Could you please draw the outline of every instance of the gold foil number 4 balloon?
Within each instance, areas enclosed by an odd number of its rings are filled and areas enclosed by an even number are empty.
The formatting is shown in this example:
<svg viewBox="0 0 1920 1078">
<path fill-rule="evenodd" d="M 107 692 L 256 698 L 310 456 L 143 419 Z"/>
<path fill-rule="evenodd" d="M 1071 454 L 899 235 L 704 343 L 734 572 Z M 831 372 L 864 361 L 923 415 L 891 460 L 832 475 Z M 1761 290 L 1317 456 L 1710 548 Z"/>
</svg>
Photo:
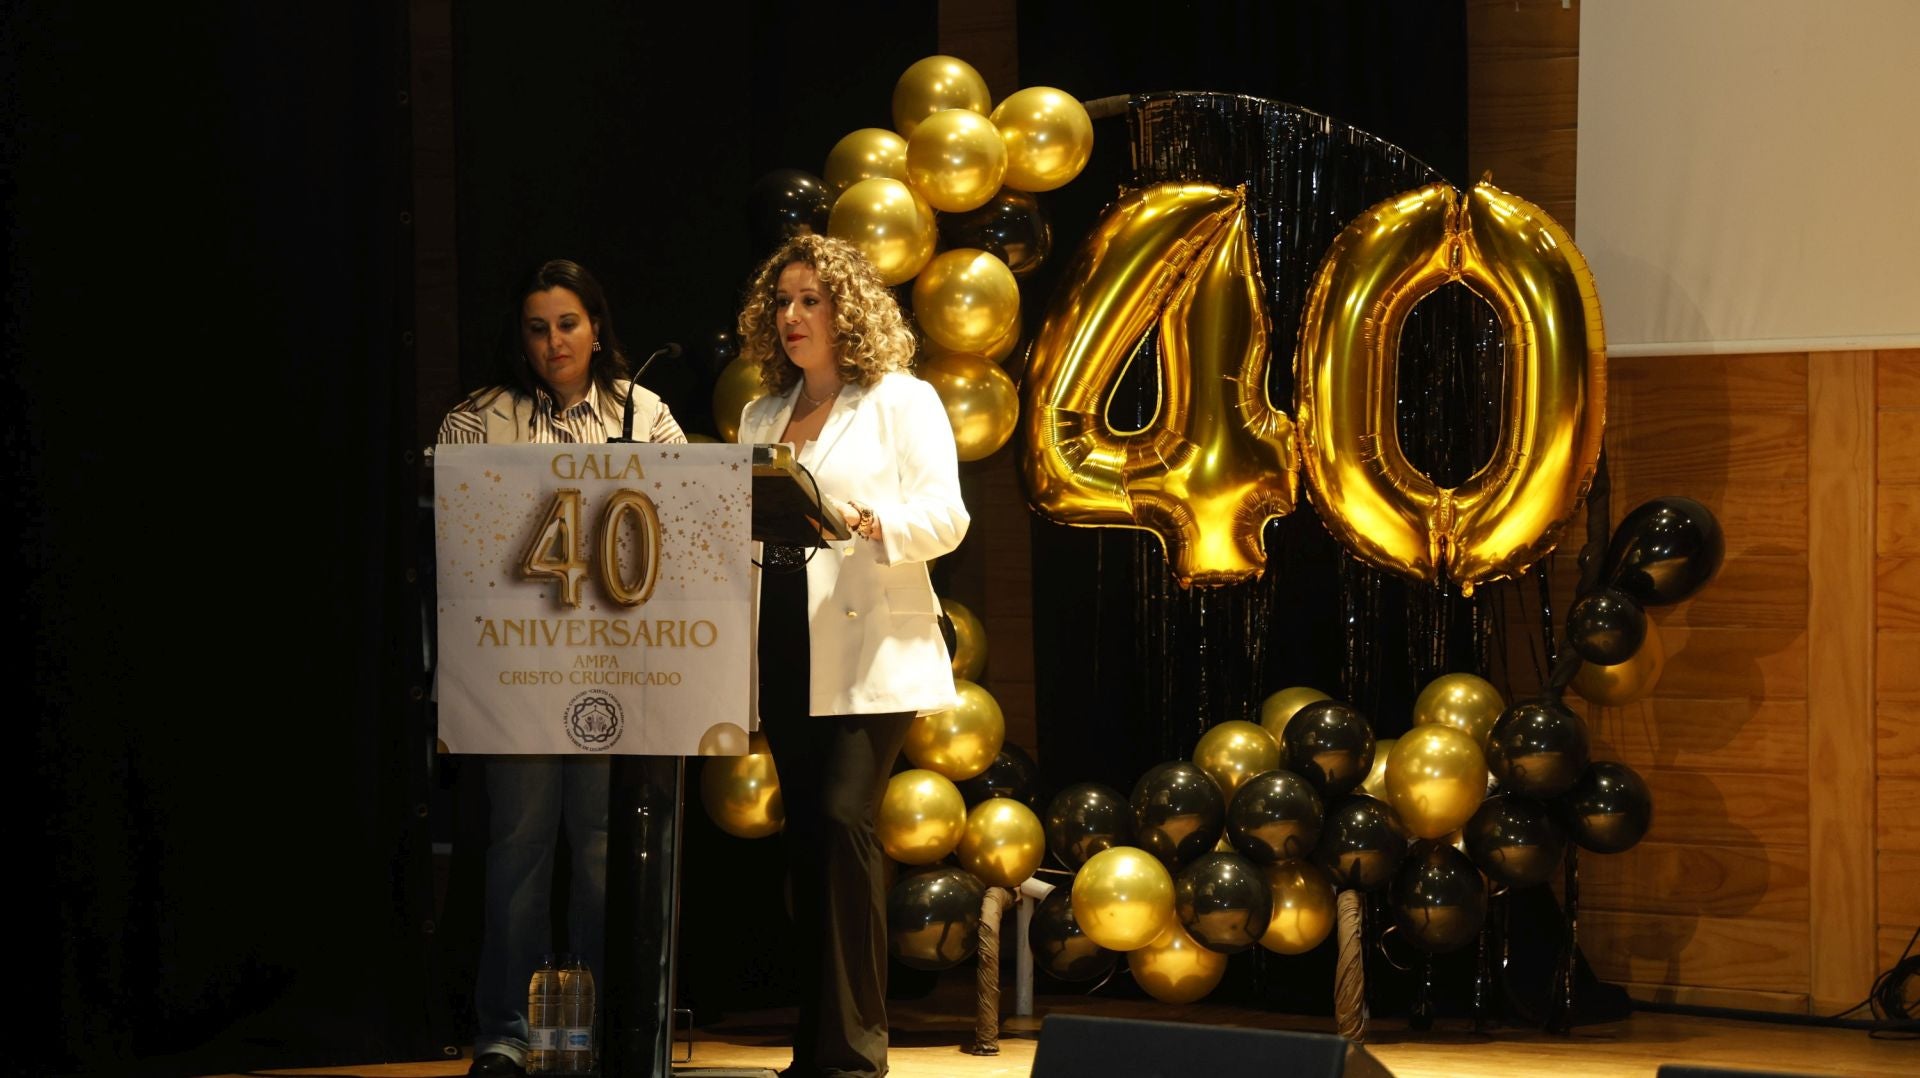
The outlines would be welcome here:
<svg viewBox="0 0 1920 1078">
<path fill-rule="evenodd" d="M 1292 511 L 1298 484 L 1292 420 L 1267 398 L 1268 330 L 1243 191 L 1211 185 L 1169 183 L 1124 196 L 1085 240 L 1031 350 L 1022 465 L 1031 503 L 1044 517 L 1068 525 L 1134 527 L 1159 536 L 1175 576 L 1184 585 L 1225 585 L 1258 576 L 1265 566 L 1260 534 L 1266 520 Z M 1154 418 L 1138 432 L 1116 432 L 1104 417 L 1113 388 L 1156 321 L 1159 325 L 1160 401 Z"/>
</svg>

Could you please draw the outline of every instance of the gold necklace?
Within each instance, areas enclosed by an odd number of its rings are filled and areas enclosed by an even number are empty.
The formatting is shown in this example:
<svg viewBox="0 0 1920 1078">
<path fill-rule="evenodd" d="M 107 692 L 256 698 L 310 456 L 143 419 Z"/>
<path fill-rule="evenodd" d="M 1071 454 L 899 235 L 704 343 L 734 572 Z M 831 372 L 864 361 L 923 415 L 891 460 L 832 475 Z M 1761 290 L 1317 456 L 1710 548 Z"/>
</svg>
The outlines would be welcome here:
<svg viewBox="0 0 1920 1078">
<path fill-rule="evenodd" d="M 841 387 L 837 386 L 822 398 L 815 399 L 806 392 L 804 380 L 797 384 L 800 396 L 810 404 L 816 407 L 823 405 L 834 398 L 838 393 Z"/>
</svg>

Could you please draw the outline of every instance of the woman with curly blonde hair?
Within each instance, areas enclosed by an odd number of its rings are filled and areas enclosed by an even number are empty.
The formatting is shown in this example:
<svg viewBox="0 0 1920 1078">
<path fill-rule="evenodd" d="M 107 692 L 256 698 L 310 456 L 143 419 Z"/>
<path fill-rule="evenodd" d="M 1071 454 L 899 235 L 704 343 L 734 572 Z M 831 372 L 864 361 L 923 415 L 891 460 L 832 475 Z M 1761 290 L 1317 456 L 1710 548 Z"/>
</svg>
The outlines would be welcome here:
<svg viewBox="0 0 1920 1078">
<path fill-rule="evenodd" d="M 773 394 L 785 393 L 801 378 L 801 370 L 787 356 L 782 345 L 778 311 L 773 302 L 782 272 L 791 264 L 812 268 L 834 308 L 833 329 L 840 343 L 835 371 L 842 380 L 869 387 L 889 370 L 909 370 L 915 348 L 914 336 L 892 295 L 864 256 L 848 242 L 816 235 L 792 237 L 757 268 L 737 325 L 743 353 L 759 365 L 762 384 Z M 767 303 L 753 303 L 752 297 L 766 297 Z"/>
<path fill-rule="evenodd" d="M 811 235 L 791 238 L 763 263 L 752 279 L 737 322 L 743 353 L 758 362 L 769 394 L 745 406 L 739 441 L 789 443 L 829 504 L 841 513 L 854 537 L 814 551 L 767 545 L 760 561 L 757 664 L 759 718 L 776 762 L 786 814 L 784 840 L 792 889 L 800 1005 L 790 1076 L 877 1076 L 887 1072 L 885 860 L 874 826 L 881 797 L 915 715 L 954 707 L 956 692 L 926 563 L 958 546 L 970 521 L 960 495 L 954 439 L 944 408 L 931 386 L 908 373 L 914 340 L 892 295 L 857 249 L 844 241 Z"/>
</svg>

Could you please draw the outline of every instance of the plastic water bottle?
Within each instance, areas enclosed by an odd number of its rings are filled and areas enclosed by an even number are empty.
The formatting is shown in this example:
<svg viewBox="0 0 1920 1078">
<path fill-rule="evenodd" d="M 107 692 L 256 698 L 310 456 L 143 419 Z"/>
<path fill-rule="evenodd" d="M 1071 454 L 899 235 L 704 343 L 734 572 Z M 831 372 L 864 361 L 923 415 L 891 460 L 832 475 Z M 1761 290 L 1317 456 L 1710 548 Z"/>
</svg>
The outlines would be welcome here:
<svg viewBox="0 0 1920 1078">
<path fill-rule="evenodd" d="M 551 1073 L 559 1069 L 562 1010 L 561 964 L 557 955 L 549 953 L 544 956 L 541 965 L 533 973 L 529 983 L 528 1006 L 529 1048 L 525 1068 L 528 1074 Z"/>
<path fill-rule="evenodd" d="M 593 1071 L 595 1064 L 594 1030 L 596 1002 L 595 984 L 591 971 L 578 955 L 572 955 L 560 966 L 559 979 L 562 1004 L 561 1027 L 560 1069 L 572 1074 L 587 1074 Z"/>
</svg>

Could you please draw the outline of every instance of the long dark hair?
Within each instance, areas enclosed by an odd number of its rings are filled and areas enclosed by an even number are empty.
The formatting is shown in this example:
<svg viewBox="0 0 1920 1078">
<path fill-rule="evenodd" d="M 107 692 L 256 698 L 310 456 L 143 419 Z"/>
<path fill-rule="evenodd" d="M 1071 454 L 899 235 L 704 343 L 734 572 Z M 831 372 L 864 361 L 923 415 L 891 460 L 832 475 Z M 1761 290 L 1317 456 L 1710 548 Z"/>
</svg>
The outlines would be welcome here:
<svg viewBox="0 0 1920 1078">
<path fill-rule="evenodd" d="M 631 366 L 616 334 L 603 289 L 591 273 L 572 260 L 556 259 L 547 261 L 527 275 L 512 294 L 497 358 L 498 382 L 519 394 L 530 397 L 546 387 L 527 358 L 522 336 L 522 322 L 526 297 L 561 286 L 575 293 L 594 327 L 594 335 L 602 347 L 590 357 L 590 378 L 603 394 L 610 395 L 616 403 L 624 402 L 624 393 L 616 383 L 627 378 Z"/>
</svg>

